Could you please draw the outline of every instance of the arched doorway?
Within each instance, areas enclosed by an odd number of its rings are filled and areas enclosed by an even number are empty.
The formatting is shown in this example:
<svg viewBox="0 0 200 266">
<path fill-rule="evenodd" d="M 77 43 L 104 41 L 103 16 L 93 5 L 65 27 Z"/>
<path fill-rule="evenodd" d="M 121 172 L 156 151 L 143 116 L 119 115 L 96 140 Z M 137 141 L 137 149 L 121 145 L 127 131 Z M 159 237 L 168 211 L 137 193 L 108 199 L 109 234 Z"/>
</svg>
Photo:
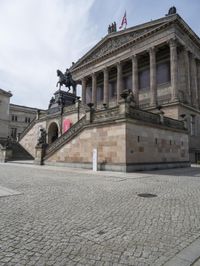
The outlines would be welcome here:
<svg viewBox="0 0 200 266">
<path fill-rule="evenodd" d="M 50 144 L 54 142 L 58 137 L 58 127 L 56 123 L 54 122 L 50 124 L 48 131 L 48 144 Z"/>
</svg>

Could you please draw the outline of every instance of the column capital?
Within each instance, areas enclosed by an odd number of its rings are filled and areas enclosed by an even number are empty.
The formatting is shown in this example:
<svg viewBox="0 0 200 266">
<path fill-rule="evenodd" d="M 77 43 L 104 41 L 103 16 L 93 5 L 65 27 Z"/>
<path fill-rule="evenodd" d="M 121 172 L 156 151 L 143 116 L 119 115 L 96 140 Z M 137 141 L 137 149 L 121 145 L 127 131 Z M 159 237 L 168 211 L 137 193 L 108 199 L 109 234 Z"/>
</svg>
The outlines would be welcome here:
<svg viewBox="0 0 200 266">
<path fill-rule="evenodd" d="M 131 57 L 132 62 L 136 62 L 138 59 L 138 55 L 137 54 L 133 54 Z"/>
<path fill-rule="evenodd" d="M 82 77 L 81 79 L 81 83 L 86 82 L 87 78 L 86 77 Z"/>
<path fill-rule="evenodd" d="M 121 67 L 122 65 L 121 61 L 119 61 L 116 63 L 117 67 Z"/>
<path fill-rule="evenodd" d="M 103 73 L 108 72 L 108 67 L 106 65 L 103 69 Z"/>
<path fill-rule="evenodd" d="M 151 55 L 151 53 L 156 53 L 157 49 L 155 46 L 153 46 L 149 48 L 148 51 Z"/>
<path fill-rule="evenodd" d="M 98 73 L 94 72 L 92 74 L 91 72 L 91 77 L 94 78 L 96 78 L 97 74 Z"/>
<path fill-rule="evenodd" d="M 176 38 L 171 38 L 169 41 L 169 45 L 172 49 L 172 47 L 177 47 L 178 42 Z"/>
</svg>

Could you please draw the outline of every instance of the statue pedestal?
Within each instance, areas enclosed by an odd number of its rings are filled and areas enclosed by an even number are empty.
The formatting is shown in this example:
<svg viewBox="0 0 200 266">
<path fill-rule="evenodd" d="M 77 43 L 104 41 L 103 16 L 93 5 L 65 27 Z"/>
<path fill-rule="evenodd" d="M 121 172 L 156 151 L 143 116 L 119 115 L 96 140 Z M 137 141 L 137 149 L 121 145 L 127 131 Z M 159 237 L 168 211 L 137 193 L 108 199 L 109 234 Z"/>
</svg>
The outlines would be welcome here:
<svg viewBox="0 0 200 266">
<path fill-rule="evenodd" d="M 47 144 L 38 144 L 40 145 L 36 145 L 35 150 L 35 157 L 34 164 L 39 165 L 43 165 L 43 159 L 45 155 L 45 151 L 47 146 Z"/>
<path fill-rule="evenodd" d="M 62 108 L 66 106 L 69 106 L 75 104 L 77 98 L 75 94 L 68 92 L 60 90 L 59 90 L 54 93 L 55 97 L 52 97 L 52 100 L 51 98 L 48 110 L 48 114 L 56 113 L 57 112 L 61 112 Z"/>
</svg>

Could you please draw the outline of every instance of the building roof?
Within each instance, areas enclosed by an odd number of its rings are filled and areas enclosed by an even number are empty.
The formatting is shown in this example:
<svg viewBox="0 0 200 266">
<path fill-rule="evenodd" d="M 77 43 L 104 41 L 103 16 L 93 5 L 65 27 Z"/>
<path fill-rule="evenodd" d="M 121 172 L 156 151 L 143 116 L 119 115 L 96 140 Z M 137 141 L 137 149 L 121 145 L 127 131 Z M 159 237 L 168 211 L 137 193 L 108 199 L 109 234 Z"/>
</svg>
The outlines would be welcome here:
<svg viewBox="0 0 200 266">
<path fill-rule="evenodd" d="M 32 111 L 34 111 L 35 112 L 40 109 L 36 108 L 25 106 L 14 104 L 10 104 L 10 109 L 19 109 L 17 110 L 21 109 L 19 110 L 29 111 L 27 110 Z"/>
<path fill-rule="evenodd" d="M 200 39 L 181 17 L 177 14 L 171 14 L 173 15 L 168 15 L 159 19 L 155 20 L 132 27 L 116 32 L 108 34 L 91 49 L 82 57 L 75 63 L 74 63 L 70 69 L 73 72 L 82 68 L 91 63 L 95 63 L 100 58 L 106 59 L 106 57 L 119 51 L 125 48 L 132 46 L 137 42 L 148 37 L 161 30 L 175 24 L 182 28 L 185 33 L 194 41 L 196 45 L 200 48 Z"/>
<path fill-rule="evenodd" d="M 0 94 L 3 95 L 7 96 L 8 97 L 12 97 L 12 93 L 10 91 L 6 91 L 0 88 Z"/>
</svg>

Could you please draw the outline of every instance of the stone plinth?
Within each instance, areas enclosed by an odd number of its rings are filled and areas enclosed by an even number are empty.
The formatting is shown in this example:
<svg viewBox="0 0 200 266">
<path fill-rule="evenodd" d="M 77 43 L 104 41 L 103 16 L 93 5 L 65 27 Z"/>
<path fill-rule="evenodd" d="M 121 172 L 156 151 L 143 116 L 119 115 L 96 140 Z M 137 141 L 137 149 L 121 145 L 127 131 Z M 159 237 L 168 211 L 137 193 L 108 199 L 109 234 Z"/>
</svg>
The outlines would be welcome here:
<svg viewBox="0 0 200 266">
<path fill-rule="evenodd" d="M 43 165 L 43 159 L 45 155 L 45 151 L 47 146 L 47 144 L 40 144 L 36 146 L 35 149 L 35 157 L 34 164 L 39 165 Z"/>
</svg>

